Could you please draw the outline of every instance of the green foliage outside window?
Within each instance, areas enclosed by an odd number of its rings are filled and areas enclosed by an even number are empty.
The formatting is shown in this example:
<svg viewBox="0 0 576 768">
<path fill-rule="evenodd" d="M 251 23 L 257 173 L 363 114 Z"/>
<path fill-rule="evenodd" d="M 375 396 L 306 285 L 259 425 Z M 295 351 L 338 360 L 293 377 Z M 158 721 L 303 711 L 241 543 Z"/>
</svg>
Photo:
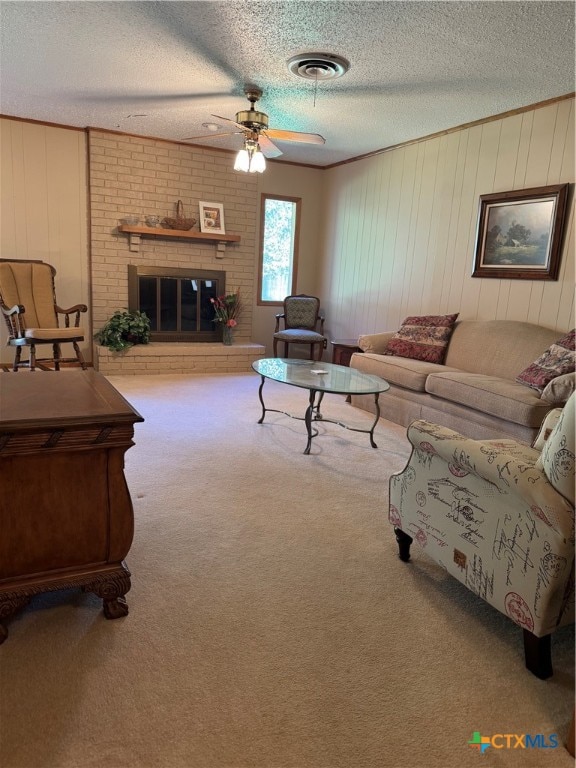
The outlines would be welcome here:
<svg viewBox="0 0 576 768">
<path fill-rule="evenodd" d="M 292 284 L 294 264 L 297 203 L 293 201 L 266 197 L 264 203 L 264 228 L 262 246 L 262 281 L 261 300 L 279 302 L 292 292 Z"/>
</svg>

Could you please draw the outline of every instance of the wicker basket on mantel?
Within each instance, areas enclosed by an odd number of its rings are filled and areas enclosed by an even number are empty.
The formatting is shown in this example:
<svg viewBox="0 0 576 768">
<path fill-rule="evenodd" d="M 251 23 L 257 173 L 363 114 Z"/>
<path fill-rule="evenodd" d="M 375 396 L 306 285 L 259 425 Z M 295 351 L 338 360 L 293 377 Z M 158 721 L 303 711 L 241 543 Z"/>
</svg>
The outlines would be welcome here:
<svg viewBox="0 0 576 768">
<path fill-rule="evenodd" d="M 162 228 L 178 230 L 188 230 L 192 228 L 196 222 L 196 219 L 192 218 L 185 218 L 182 200 L 178 200 L 177 204 L 176 217 L 165 217 L 161 223 Z"/>
</svg>

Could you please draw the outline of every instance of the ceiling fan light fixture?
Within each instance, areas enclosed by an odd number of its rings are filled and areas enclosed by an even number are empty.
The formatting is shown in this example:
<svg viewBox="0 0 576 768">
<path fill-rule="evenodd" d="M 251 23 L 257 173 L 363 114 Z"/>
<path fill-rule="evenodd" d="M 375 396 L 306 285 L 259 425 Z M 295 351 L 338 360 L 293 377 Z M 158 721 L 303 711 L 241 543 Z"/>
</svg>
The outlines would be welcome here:
<svg viewBox="0 0 576 768">
<path fill-rule="evenodd" d="M 239 171 L 253 173 L 261 173 L 266 169 L 266 164 L 264 156 L 260 149 L 256 139 L 246 139 L 244 148 L 239 151 L 235 159 L 234 170 Z"/>
</svg>

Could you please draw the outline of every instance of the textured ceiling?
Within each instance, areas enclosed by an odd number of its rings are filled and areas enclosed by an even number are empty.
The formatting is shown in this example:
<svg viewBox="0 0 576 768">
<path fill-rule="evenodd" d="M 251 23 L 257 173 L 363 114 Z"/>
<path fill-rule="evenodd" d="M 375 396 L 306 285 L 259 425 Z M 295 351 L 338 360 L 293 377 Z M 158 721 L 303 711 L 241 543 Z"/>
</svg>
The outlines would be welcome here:
<svg viewBox="0 0 576 768">
<path fill-rule="evenodd" d="M 499 113 L 570 93 L 574 90 L 574 4 L 570 2 L 376 2 L 288 1 L 266 2 L 223 0 L 216 2 L 48 2 L 0 0 L 0 113 L 73 126 L 91 126 L 176 140 L 207 133 L 201 123 L 220 122 L 222 132 L 230 129 L 212 113 L 233 119 L 236 112 L 247 108 L 243 85 L 256 84 L 265 92 L 257 108 L 269 115 L 271 128 L 320 133 L 327 139 L 324 147 L 276 141 L 284 160 L 324 166 Z M 317 84 L 298 78 L 287 70 L 287 59 L 302 52 L 335 53 L 350 60 L 350 71 L 340 79 Z M 231 150 L 241 146 L 239 135 L 197 142 Z"/>
</svg>

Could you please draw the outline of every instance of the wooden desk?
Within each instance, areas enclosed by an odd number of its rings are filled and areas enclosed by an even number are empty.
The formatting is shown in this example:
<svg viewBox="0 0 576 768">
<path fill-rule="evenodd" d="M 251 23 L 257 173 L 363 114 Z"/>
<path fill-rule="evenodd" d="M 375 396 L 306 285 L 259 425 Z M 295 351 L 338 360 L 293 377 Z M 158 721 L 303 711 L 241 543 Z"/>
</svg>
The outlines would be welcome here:
<svg viewBox="0 0 576 768">
<path fill-rule="evenodd" d="M 124 474 L 124 454 L 133 443 L 134 423 L 144 420 L 103 376 L 91 370 L 0 372 L 0 583 L 0 622 L 25 605 L 37 593 L 76 586 L 102 597 L 105 616 L 111 619 L 126 615 L 129 611 L 124 597 L 130 588 L 130 573 L 124 561 L 132 543 L 134 526 L 133 509 Z M 7 628 L 0 623 L 0 643 L 7 638 Z"/>
</svg>

